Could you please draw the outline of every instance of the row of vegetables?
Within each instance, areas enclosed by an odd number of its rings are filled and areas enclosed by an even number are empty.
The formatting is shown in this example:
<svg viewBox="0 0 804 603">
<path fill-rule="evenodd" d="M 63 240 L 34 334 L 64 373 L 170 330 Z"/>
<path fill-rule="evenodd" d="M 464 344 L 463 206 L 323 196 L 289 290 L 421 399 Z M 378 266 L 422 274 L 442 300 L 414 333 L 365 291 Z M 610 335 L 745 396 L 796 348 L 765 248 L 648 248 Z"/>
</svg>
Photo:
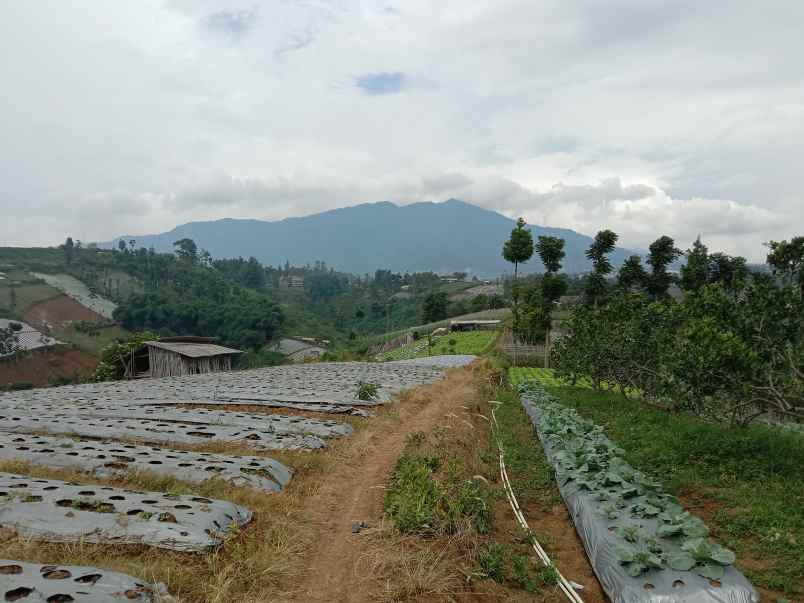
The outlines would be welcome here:
<svg viewBox="0 0 804 603">
<path fill-rule="evenodd" d="M 736 558 L 733 552 L 708 539 L 709 529 L 702 520 L 685 511 L 675 497 L 665 492 L 661 484 L 633 467 L 623 459 L 624 452 L 605 436 L 602 428 L 562 404 L 535 380 L 521 380 L 520 375 L 511 374 L 513 383 L 516 379 L 522 402 L 536 428 L 549 460 L 554 466 L 560 491 L 569 508 L 594 568 L 604 587 L 614 601 L 659 600 L 666 595 L 678 596 L 678 588 L 693 589 L 683 600 L 697 601 L 722 600 L 748 603 L 759 599 L 749 582 L 732 566 Z M 728 595 L 727 600 L 711 596 L 716 587 L 720 596 Z"/>
</svg>

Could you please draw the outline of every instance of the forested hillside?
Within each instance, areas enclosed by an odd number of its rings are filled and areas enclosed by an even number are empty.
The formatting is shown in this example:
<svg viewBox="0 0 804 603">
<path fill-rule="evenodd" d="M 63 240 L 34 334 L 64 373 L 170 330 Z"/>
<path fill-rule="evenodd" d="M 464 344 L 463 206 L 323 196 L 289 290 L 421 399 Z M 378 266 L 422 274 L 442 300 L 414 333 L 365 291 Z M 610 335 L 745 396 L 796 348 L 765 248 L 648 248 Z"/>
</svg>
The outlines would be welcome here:
<svg viewBox="0 0 804 603">
<path fill-rule="evenodd" d="M 444 203 L 418 203 L 402 206 L 387 202 L 365 204 L 332 210 L 303 217 L 271 222 L 257 220 L 231 219 L 183 224 L 168 232 L 154 235 L 126 235 L 102 246 L 116 248 L 119 241 L 137 240 L 137 246 L 154 247 L 157 252 L 172 252 L 174 241 L 189 237 L 217 258 L 254 257 L 264 264 L 279 265 L 287 262 L 299 266 L 323 259 L 338 270 L 356 274 L 373 273 L 378 267 L 400 273 L 434 271 L 440 273 L 463 271 L 483 277 L 496 277 L 510 268 L 499 254 L 498 245 L 512 228 L 514 221 L 498 213 L 451 198 Z M 558 236 L 566 241 L 565 269 L 570 272 L 583 272 L 592 266 L 584 253 L 592 238 L 571 230 L 531 225 L 533 236 L 545 235 Z M 538 257 L 523 267 L 525 272 L 540 272 L 542 267 Z M 617 248 L 613 253 L 614 261 L 623 261 L 631 252 Z"/>
<path fill-rule="evenodd" d="M 174 240 L 173 253 L 163 253 L 137 246 L 135 241 L 121 242 L 117 248 L 109 250 L 87 247 L 68 238 L 60 248 L 34 249 L 0 249 L 0 260 L 48 275 L 69 274 L 87 285 L 92 293 L 101 295 L 117 303 L 113 319 L 130 331 L 150 331 L 164 335 L 193 334 L 218 337 L 223 343 L 247 350 L 258 350 L 281 335 L 311 337 L 330 340 L 337 347 L 350 341 L 359 342 L 361 338 L 467 313 L 503 307 L 502 285 L 489 287 L 501 294 L 471 294 L 471 289 L 480 285 L 459 273 L 447 281 L 432 272 L 400 274 L 382 268 L 361 276 L 335 271 L 322 261 L 300 266 L 265 266 L 254 258 L 216 259 L 190 239 Z"/>
</svg>

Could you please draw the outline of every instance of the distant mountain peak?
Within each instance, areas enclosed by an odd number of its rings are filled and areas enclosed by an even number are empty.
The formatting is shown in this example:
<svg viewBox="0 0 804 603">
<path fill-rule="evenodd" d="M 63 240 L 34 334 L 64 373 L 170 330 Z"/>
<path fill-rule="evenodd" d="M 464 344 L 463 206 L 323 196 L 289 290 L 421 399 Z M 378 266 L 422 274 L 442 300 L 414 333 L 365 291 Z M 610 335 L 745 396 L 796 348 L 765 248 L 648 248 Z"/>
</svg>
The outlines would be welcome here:
<svg viewBox="0 0 804 603">
<path fill-rule="evenodd" d="M 277 265 L 289 261 L 297 266 L 322 260 L 336 269 L 357 274 L 372 273 L 377 269 L 390 269 L 397 272 L 429 271 L 442 272 L 466 271 L 479 276 L 495 276 L 513 271 L 500 255 L 503 244 L 516 222 L 500 213 L 452 198 L 442 202 L 423 202 L 401 205 L 386 201 L 343 207 L 305 216 L 273 221 L 228 218 L 183 224 L 166 233 L 123 237 L 136 239 L 138 245 L 166 252 L 173 251 L 173 242 L 180 238 L 190 238 L 217 258 L 254 256 L 265 264 Z M 588 270 L 590 265 L 584 253 L 593 239 L 568 229 L 547 228 L 531 225 L 534 235 L 559 233 L 566 241 L 565 271 L 580 272 Z M 616 266 L 633 252 L 617 249 L 611 257 Z M 541 263 L 535 258 L 523 265 L 524 272 L 541 271 Z M 118 239 L 100 246 L 115 247 Z"/>
</svg>

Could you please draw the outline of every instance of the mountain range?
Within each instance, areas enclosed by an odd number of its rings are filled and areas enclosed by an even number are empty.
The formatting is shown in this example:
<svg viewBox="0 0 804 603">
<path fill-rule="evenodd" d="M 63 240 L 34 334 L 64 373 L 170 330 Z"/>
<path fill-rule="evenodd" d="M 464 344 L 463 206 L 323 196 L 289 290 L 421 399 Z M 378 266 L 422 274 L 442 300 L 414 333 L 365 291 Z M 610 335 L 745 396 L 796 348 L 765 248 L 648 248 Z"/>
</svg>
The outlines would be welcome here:
<svg viewBox="0 0 804 603">
<path fill-rule="evenodd" d="M 288 261 L 295 266 L 322 260 L 335 269 L 356 274 L 372 273 L 377 269 L 389 269 L 395 272 L 434 271 L 439 273 L 464 272 L 483 277 L 493 277 L 512 270 L 512 265 L 502 258 L 501 250 L 516 222 L 501 214 L 453 198 L 439 203 L 423 202 L 400 206 L 390 202 L 369 203 L 276 221 L 264 221 L 252 219 L 226 219 L 186 223 L 162 234 L 123 236 L 99 246 L 112 248 L 120 240 L 135 239 L 138 247 L 152 248 L 161 252 L 173 251 L 173 242 L 183 238 L 193 239 L 200 249 L 206 249 L 214 258 L 255 257 L 264 264 L 279 265 Z M 566 256 L 563 267 L 566 272 L 575 273 L 589 270 L 590 264 L 584 253 L 593 239 L 572 230 L 531 225 L 534 239 L 541 234 L 565 238 Z M 611 255 L 611 262 L 618 267 L 632 252 L 618 247 Z M 543 271 L 541 262 L 535 257 L 519 268 L 524 273 Z"/>
</svg>

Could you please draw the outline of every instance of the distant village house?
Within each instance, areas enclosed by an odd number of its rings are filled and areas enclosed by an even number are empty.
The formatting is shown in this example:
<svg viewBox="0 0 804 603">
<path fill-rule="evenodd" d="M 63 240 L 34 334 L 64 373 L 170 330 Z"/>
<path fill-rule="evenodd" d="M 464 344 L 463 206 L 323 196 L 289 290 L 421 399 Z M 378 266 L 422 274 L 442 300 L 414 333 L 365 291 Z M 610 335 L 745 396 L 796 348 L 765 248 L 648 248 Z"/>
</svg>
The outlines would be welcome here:
<svg viewBox="0 0 804 603">
<path fill-rule="evenodd" d="M 320 358 L 327 351 L 327 347 L 330 342 L 327 340 L 319 340 L 314 338 L 300 337 L 283 337 L 271 347 L 271 350 L 282 354 L 290 360 L 294 362 L 303 362 Z"/>
<path fill-rule="evenodd" d="M 279 286 L 282 288 L 304 288 L 304 276 L 288 275 L 279 277 Z"/>
</svg>

